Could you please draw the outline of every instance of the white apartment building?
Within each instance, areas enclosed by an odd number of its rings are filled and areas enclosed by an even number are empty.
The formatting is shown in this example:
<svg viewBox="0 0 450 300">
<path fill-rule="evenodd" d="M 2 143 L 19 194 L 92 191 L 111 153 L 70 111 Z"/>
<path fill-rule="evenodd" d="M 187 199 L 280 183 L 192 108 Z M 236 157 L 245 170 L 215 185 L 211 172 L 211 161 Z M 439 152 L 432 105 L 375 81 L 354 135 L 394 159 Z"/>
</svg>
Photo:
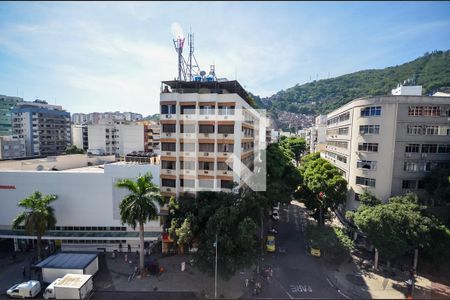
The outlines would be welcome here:
<svg viewBox="0 0 450 300">
<path fill-rule="evenodd" d="M 25 145 L 25 140 L 16 136 L 0 136 L 0 159 L 11 159 L 24 157 L 26 156 Z"/>
<path fill-rule="evenodd" d="M 255 155 L 261 143 L 265 144 L 266 136 L 265 125 L 259 113 L 250 106 L 246 100 L 249 96 L 237 81 L 204 82 L 164 81 L 160 96 L 161 114 L 161 190 L 165 196 L 176 196 L 186 193 L 190 194 L 203 190 L 231 191 L 235 182 L 242 185 L 242 178 L 246 178 L 253 171 L 255 160 Z"/>
<path fill-rule="evenodd" d="M 13 134 L 25 139 L 26 151 L 26 156 L 34 156 L 57 155 L 63 153 L 71 141 L 70 113 L 63 110 L 61 106 L 47 104 L 47 102 L 39 100 L 32 102 L 21 102 L 16 104 L 12 111 L 12 126 Z"/>
<path fill-rule="evenodd" d="M 327 115 L 320 115 L 315 118 L 315 124 L 314 126 L 310 128 L 310 139 L 309 143 L 310 149 L 310 153 L 319 152 L 325 151 L 326 141 L 327 119 Z"/>
<path fill-rule="evenodd" d="M 450 97 L 415 96 L 393 95 L 362 98 L 354 100 L 335 110 L 327 115 L 327 142 L 326 151 L 323 156 L 341 170 L 348 183 L 349 192 L 346 210 L 353 210 L 359 206 L 358 196 L 366 188 L 383 201 L 387 201 L 389 197 L 411 191 L 424 196 L 424 186 L 423 179 L 432 168 L 448 167 L 450 162 Z"/>
<path fill-rule="evenodd" d="M 45 194 L 54 194 L 58 196 L 57 200 L 52 203 L 57 221 L 56 226 L 48 231 L 42 239 L 52 242 L 63 251 L 96 251 L 103 248 L 107 251 L 118 250 L 121 243 L 125 252 L 129 243 L 134 251 L 138 249 L 139 239 L 139 228 L 134 229 L 121 223 L 120 218 L 119 204 L 127 194 L 126 190 L 115 187 L 115 183 L 120 179 L 127 178 L 134 178 L 149 172 L 153 175 L 153 183 L 158 184 L 159 180 L 159 166 L 147 164 L 143 165 L 126 163 L 122 162 L 102 165 L 88 166 L 89 164 L 112 160 L 115 157 L 87 157 L 87 155 L 66 155 L 44 160 L 31 160 L 4 162 L 0 162 L 0 199 L 2 199 L 2 208 L 0 212 L 0 238 L 10 238 L 15 240 L 16 250 L 22 244 L 29 242 L 36 237 L 26 235 L 25 230 L 12 230 L 11 223 L 15 216 L 24 210 L 16 205 L 20 200 L 29 196 L 35 191 L 39 191 Z M 159 218 L 145 224 L 145 242 L 157 241 L 162 231 L 162 222 Z"/>
<path fill-rule="evenodd" d="M 89 151 L 99 150 L 108 155 L 114 154 L 123 157 L 127 154 L 136 151 L 144 151 L 144 126 L 137 124 L 124 124 L 124 122 L 114 121 L 111 119 L 101 119 L 97 125 L 88 125 L 88 147 Z"/>
<path fill-rule="evenodd" d="M 87 115 L 83 113 L 74 113 L 71 118 L 72 120 L 72 124 L 80 125 L 83 124 L 87 124 Z"/>
<path fill-rule="evenodd" d="M 79 125 L 71 125 L 72 139 L 72 145 L 74 145 L 77 147 L 86 151 L 88 148 L 88 129 L 87 125 L 83 125 L 81 124 Z"/>
</svg>

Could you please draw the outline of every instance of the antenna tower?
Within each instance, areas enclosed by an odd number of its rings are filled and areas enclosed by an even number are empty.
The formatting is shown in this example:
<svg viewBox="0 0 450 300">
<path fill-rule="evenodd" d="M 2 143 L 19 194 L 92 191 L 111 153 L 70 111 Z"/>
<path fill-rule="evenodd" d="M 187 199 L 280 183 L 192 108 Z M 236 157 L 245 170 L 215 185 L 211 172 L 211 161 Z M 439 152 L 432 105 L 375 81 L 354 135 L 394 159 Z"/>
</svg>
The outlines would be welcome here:
<svg viewBox="0 0 450 300">
<path fill-rule="evenodd" d="M 200 70 L 199 66 L 194 54 L 194 35 L 191 31 L 188 36 L 188 40 L 189 54 L 187 60 L 187 62 L 183 55 L 183 50 L 185 42 L 185 38 L 178 36 L 178 38 L 173 40 L 174 46 L 176 51 L 178 55 L 178 75 L 177 80 L 182 81 L 192 81 L 195 75 L 199 74 Z"/>
</svg>

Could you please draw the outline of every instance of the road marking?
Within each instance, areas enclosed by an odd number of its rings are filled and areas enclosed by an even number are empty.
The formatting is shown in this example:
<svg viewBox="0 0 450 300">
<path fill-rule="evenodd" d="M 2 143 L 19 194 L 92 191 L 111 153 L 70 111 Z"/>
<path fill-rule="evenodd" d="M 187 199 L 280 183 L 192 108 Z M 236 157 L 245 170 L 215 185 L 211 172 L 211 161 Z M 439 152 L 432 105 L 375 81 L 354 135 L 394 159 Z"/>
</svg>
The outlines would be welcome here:
<svg viewBox="0 0 450 300">
<path fill-rule="evenodd" d="M 334 286 L 330 280 L 328 279 L 330 278 L 326 278 L 327 282 L 329 283 L 331 287 L 335 287 Z"/>
<path fill-rule="evenodd" d="M 351 298 L 343 293 L 338 289 L 338 291 L 337 289 L 338 293 L 345 297 L 345 298 L 350 299 L 351 299 Z"/>
<path fill-rule="evenodd" d="M 299 284 L 295 285 L 290 285 L 290 289 L 292 293 L 305 293 L 307 292 L 312 293 L 312 288 L 308 285 L 304 285 Z"/>
</svg>

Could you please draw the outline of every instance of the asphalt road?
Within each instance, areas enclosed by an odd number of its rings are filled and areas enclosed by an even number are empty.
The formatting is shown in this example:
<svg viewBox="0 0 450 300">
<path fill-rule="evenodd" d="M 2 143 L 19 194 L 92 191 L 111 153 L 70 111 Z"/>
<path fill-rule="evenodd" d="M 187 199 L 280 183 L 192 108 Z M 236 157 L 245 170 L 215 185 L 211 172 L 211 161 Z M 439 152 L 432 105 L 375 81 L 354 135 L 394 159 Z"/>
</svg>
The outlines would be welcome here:
<svg viewBox="0 0 450 300">
<path fill-rule="evenodd" d="M 305 221 L 302 208 L 294 205 L 280 207 L 280 220 L 274 222 L 274 226 L 278 232 L 276 236 L 276 248 L 282 247 L 286 249 L 286 253 L 267 253 L 264 258 L 262 265 L 266 264 L 271 266 L 273 270 L 273 276 L 268 280 L 262 279 L 262 292 L 254 298 L 278 298 L 299 299 L 303 298 L 316 299 L 345 299 L 327 280 L 326 276 L 322 270 L 320 259 L 312 256 L 306 252 L 302 225 Z"/>
</svg>

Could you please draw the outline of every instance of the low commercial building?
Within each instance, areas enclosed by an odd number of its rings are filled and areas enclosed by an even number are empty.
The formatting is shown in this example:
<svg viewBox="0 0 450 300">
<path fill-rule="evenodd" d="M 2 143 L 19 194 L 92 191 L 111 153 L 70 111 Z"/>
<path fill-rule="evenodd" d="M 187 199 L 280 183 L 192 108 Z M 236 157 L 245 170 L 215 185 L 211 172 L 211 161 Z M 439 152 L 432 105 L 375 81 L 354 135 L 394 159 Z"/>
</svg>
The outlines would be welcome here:
<svg viewBox="0 0 450 300">
<path fill-rule="evenodd" d="M 34 191 L 39 191 L 45 194 L 54 194 L 59 197 L 52 205 L 58 223 L 44 235 L 43 240 L 53 246 L 62 250 L 75 251 L 97 251 L 103 248 L 107 251 L 119 250 L 121 244 L 125 249 L 128 243 L 134 252 L 138 247 L 139 242 L 138 227 L 136 230 L 121 222 L 119 204 L 127 194 L 126 190 L 117 188 L 115 185 L 118 180 L 125 178 L 133 178 L 149 172 L 153 175 L 153 183 L 159 184 L 159 165 L 126 163 L 122 162 L 91 166 L 86 155 L 69 155 L 59 157 L 53 161 L 34 162 L 30 164 L 25 161 L 6 161 L 1 163 L 16 163 L 21 165 L 3 166 L 0 170 L 0 199 L 2 199 L 2 208 L 0 212 L 0 238 L 7 238 L 14 239 L 16 250 L 24 248 L 35 240 L 35 236 L 30 236 L 23 230 L 12 230 L 11 223 L 15 216 L 24 210 L 16 205 L 20 200 L 30 196 Z M 145 239 L 147 243 L 158 240 L 162 229 L 162 220 L 158 219 L 145 224 Z M 81 160 L 78 166 L 74 166 L 73 161 Z M 91 159 L 102 159 L 106 157 L 97 157 Z"/>
<path fill-rule="evenodd" d="M 327 115 L 327 142 L 326 151 L 323 156 L 339 169 L 348 182 L 349 193 L 346 209 L 351 211 L 359 206 L 359 195 L 367 189 L 385 202 L 392 196 L 403 194 L 408 191 L 412 191 L 426 198 L 423 179 L 431 170 L 450 166 L 450 97 L 416 96 L 406 95 L 392 95 L 356 99 L 335 110 Z"/>
</svg>

